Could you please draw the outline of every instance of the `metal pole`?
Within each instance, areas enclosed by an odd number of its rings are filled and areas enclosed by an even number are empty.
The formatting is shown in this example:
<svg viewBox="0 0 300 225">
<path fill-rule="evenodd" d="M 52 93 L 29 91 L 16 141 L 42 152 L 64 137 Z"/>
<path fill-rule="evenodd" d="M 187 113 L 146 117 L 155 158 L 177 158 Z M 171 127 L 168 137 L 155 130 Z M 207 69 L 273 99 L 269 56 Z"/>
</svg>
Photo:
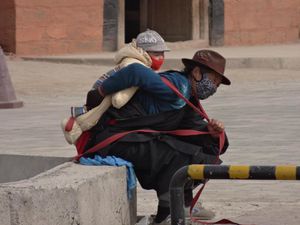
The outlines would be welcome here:
<svg viewBox="0 0 300 225">
<path fill-rule="evenodd" d="M 173 225 L 185 225 L 184 204 L 184 186 L 189 179 L 197 180 L 208 179 L 241 179 L 246 180 L 250 179 L 255 180 L 300 180 L 300 166 L 284 165 L 286 166 L 258 166 L 236 165 L 199 165 L 195 164 L 193 165 L 185 166 L 178 170 L 173 176 L 170 183 L 170 201 L 171 223 Z"/>
<path fill-rule="evenodd" d="M 273 166 L 259 166 L 237 165 L 195 165 L 197 164 L 188 166 L 188 176 L 195 180 L 204 179 L 245 179 L 250 180 L 248 179 L 259 180 L 300 180 L 300 167 L 291 165 Z"/>
<path fill-rule="evenodd" d="M 189 179 L 188 175 L 187 177 L 188 166 L 185 166 L 178 170 L 174 175 L 171 180 L 170 187 L 170 204 L 171 220 L 171 224 L 181 225 L 185 225 L 184 201 L 184 186 L 185 184 Z"/>
</svg>

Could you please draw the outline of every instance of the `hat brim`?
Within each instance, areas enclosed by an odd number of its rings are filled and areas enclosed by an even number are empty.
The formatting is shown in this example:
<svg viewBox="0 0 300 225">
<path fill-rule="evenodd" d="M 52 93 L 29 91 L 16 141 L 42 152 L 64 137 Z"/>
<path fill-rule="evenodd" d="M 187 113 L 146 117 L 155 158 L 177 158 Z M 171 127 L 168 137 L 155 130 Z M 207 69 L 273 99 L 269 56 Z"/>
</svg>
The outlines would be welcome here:
<svg viewBox="0 0 300 225">
<path fill-rule="evenodd" d="M 204 64 L 198 62 L 191 59 L 184 58 L 183 57 L 182 62 L 185 66 L 194 65 L 203 66 L 208 68 L 212 70 L 221 76 L 222 76 L 222 81 L 221 83 L 225 85 L 230 85 L 231 83 L 231 82 L 225 75 L 220 73 L 216 71 L 212 68 Z"/>
<path fill-rule="evenodd" d="M 167 52 L 172 51 L 167 47 L 162 47 L 164 48 L 156 47 L 151 47 L 147 48 L 144 48 L 145 51 L 158 52 Z"/>
</svg>

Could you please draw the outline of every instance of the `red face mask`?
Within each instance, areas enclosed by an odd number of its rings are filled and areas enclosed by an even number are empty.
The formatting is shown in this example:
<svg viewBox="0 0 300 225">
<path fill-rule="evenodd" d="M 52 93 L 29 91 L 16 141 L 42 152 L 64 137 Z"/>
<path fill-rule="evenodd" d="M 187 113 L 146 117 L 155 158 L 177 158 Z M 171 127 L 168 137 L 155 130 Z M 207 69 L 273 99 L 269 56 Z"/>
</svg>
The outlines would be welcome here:
<svg viewBox="0 0 300 225">
<path fill-rule="evenodd" d="M 154 70 L 159 70 L 164 61 L 164 57 L 160 57 L 150 56 L 150 57 L 152 61 L 151 69 L 152 68 Z"/>
</svg>

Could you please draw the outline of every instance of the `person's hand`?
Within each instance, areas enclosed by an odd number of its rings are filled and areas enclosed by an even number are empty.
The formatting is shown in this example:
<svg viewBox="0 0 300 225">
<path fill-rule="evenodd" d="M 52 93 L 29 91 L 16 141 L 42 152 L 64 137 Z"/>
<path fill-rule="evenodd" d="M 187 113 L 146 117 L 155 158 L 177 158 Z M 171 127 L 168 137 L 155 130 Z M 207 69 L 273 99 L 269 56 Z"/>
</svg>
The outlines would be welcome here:
<svg viewBox="0 0 300 225">
<path fill-rule="evenodd" d="M 209 132 L 211 132 L 211 135 L 216 138 L 218 137 L 220 133 L 224 131 L 225 128 L 223 122 L 213 119 L 211 119 L 208 123 L 207 127 Z"/>
</svg>

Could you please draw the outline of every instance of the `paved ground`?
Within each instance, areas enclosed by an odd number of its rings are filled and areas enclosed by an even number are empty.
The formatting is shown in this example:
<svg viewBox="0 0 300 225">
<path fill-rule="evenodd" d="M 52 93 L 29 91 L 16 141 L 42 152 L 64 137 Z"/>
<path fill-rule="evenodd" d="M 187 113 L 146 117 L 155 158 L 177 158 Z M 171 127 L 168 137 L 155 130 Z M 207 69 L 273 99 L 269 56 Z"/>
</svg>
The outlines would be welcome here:
<svg viewBox="0 0 300 225">
<path fill-rule="evenodd" d="M 299 137 L 300 125 L 300 70 L 278 70 L 233 69 L 225 71 L 232 81 L 231 87 L 221 87 L 216 95 L 208 101 L 202 102 L 209 116 L 224 121 L 231 145 L 227 152 L 222 158 L 225 164 L 259 164 L 263 165 L 292 164 L 300 164 L 300 141 Z M 71 156 L 75 154 L 75 150 L 64 141 L 59 125 L 61 119 L 69 114 L 69 105 L 79 105 L 84 102 L 85 94 L 95 79 L 109 68 L 105 66 L 96 66 L 61 64 L 15 60 L 9 60 L 8 64 L 18 99 L 24 101 L 25 107 L 18 109 L 0 110 L 0 154 L 25 154 L 61 156 Z M 217 212 L 217 218 L 234 218 L 235 221 L 259 224 L 300 224 L 300 182 L 288 181 L 216 181 L 210 180 L 202 197 L 205 206 Z M 138 188 L 138 215 L 155 213 L 156 202 L 154 193 L 150 191 L 144 191 Z"/>
</svg>

